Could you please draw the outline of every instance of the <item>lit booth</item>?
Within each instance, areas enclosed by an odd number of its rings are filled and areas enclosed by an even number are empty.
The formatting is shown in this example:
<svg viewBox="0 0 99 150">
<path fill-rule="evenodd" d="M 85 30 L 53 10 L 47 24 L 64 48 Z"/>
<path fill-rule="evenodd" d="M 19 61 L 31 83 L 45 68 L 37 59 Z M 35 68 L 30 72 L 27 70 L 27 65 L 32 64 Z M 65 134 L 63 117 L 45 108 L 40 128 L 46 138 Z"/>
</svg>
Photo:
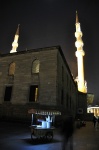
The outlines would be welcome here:
<svg viewBox="0 0 99 150">
<path fill-rule="evenodd" d="M 54 125 L 55 121 L 55 116 L 57 115 L 61 115 L 61 112 L 56 110 L 47 110 L 35 109 L 31 109 L 27 111 L 29 112 L 27 113 L 31 114 L 31 123 L 30 127 L 31 131 L 31 139 L 36 139 L 34 138 L 39 139 L 39 138 L 42 139 L 40 138 L 47 140 L 47 141 L 51 141 L 53 138 L 53 132 L 55 129 Z M 36 122 L 34 125 L 34 115 L 36 115 Z"/>
</svg>

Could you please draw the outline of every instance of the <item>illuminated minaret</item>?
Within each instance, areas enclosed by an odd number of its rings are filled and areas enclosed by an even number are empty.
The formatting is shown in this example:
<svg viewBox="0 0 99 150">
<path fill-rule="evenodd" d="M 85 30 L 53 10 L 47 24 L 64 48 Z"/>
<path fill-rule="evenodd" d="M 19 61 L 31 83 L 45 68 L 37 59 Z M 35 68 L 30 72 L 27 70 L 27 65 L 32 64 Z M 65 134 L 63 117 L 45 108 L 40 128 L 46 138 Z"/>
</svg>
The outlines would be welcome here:
<svg viewBox="0 0 99 150">
<path fill-rule="evenodd" d="M 84 80 L 84 68 L 83 61 L 83 57 L 85 54 L 84 49 L 83 51 L 83 46 L 84 44 L 82 40 L 82 34 L 80 24 L 78 19 L 78 15 L 76 11 L 76 25 L 75 23 L 76 27 L 76 31 L 75 34 L 76 40 L 75 45 L 77 49 L 76 53 L 75 54 L 77 58 L 78 70 L 78 77 L 77 81 L 78 87 L 78 91 L 85 93 L 87 92 L 87 86 L 85 81 Z"/>
<path fill-rule="evenodd" d="M 18 51 L 15 50 L 17 50 L 18 44 L 19 32 L 19 24 L 15 35 L 14 40 L 12 44 L 12 51 L 11 49 L 10 53 L 14 53 Z"/>
</svg>

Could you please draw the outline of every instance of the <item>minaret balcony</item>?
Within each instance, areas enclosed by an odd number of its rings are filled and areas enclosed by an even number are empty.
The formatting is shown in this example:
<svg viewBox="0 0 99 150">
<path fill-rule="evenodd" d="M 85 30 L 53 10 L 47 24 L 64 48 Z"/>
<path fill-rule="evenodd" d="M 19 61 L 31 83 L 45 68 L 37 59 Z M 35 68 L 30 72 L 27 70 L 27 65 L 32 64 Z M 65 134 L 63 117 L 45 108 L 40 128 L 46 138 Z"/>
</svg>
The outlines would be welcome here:
<svg viewBox="0 0 99 150">
<path fill-rule="evenodd" d="M 12 45 L 14 47 L 18 47 L 18 43 L 13 42 Z"/>
<path fill-rule="evenodd" d="M 78 38 L 79 36 L 82 37 L 82 32 L 80 31 L 76 31 L 75 33 L 75 37 Z"/>
<path fill-rule="evenodd" d="M 76 48 L 83 47 L 83 43 L 82 40 L 79 40 L 75 42 L 75 46 L 78 47 Z"/>
<path fill-rule="evenodd" d="M 78 57 L 82 55 L 83 57 L 85 54 L 86 53 L 82 50 L 78 50 L 80 51 L 76 51 L 75 55 L 77 56 L 75 57 Z"/>
</svg>

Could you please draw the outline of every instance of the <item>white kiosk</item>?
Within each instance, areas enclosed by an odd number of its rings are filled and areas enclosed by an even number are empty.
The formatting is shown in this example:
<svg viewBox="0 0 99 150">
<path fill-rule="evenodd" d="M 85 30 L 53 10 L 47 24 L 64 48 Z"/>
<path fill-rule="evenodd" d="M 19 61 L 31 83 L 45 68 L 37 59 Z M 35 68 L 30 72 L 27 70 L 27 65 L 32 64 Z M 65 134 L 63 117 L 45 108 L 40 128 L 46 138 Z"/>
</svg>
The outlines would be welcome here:
<svg viewBox="0 0 99 150">
<path fill-rule="evenodd" d="M 30 129 L 31 127 L 31 139 L 36 139 L 34 138 L 40 139 L 38 138 L 42 139 L 41 138 L 48 140 L 46 141 L 51 141 L 53 138 L 53 132 L 55 128 L 52 124 L 52 121 L 54 124 L 55 119 L 55 115 L 61 115 L 61 112 L 56 110 L 43 110 L 37 109 L 39 110 L 34 109 L 30 109 L 29 111 L 28 109 L 28 113 L 32 114 L 32 119 Z M 41 125 L 34 125 L 33 122 L 33 116 L 34 114 L 39 115 L 45 116 L 44 117 L 44 119 L 38 119 L 39 122 L 41 122 Z"/>
</svg>

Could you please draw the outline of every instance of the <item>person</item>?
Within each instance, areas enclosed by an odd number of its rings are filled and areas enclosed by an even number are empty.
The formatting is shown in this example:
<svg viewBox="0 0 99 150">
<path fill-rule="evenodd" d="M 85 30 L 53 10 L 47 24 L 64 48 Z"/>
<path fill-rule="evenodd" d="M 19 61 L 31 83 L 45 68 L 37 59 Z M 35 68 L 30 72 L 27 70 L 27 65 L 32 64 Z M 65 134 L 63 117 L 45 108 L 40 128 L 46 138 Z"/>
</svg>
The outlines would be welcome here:
<svg viewBox="0 0 99 150">
<path fill-rule="evenodd" d="M 63 139 L 62 144 L 62 150 L 65 150 L 67 146 L 69 140 L 70 144 L 70 150 L 73 150 L 73 135 L 72 137 L 74 130 L 74 121 L 72 116 L 68 116 L 66 117 L 65 117 L 62 123 L 61 131 Z"/>
<path fill-rule="evenodd" d="M 97 119 L 98 123 L 99 125 L 99 115 Z"/>
<path fill-rule="evenodd" d="M 94 116 L 93 119 L 94 129 L 96 126 L 97 118 Z"/>
</svg>

